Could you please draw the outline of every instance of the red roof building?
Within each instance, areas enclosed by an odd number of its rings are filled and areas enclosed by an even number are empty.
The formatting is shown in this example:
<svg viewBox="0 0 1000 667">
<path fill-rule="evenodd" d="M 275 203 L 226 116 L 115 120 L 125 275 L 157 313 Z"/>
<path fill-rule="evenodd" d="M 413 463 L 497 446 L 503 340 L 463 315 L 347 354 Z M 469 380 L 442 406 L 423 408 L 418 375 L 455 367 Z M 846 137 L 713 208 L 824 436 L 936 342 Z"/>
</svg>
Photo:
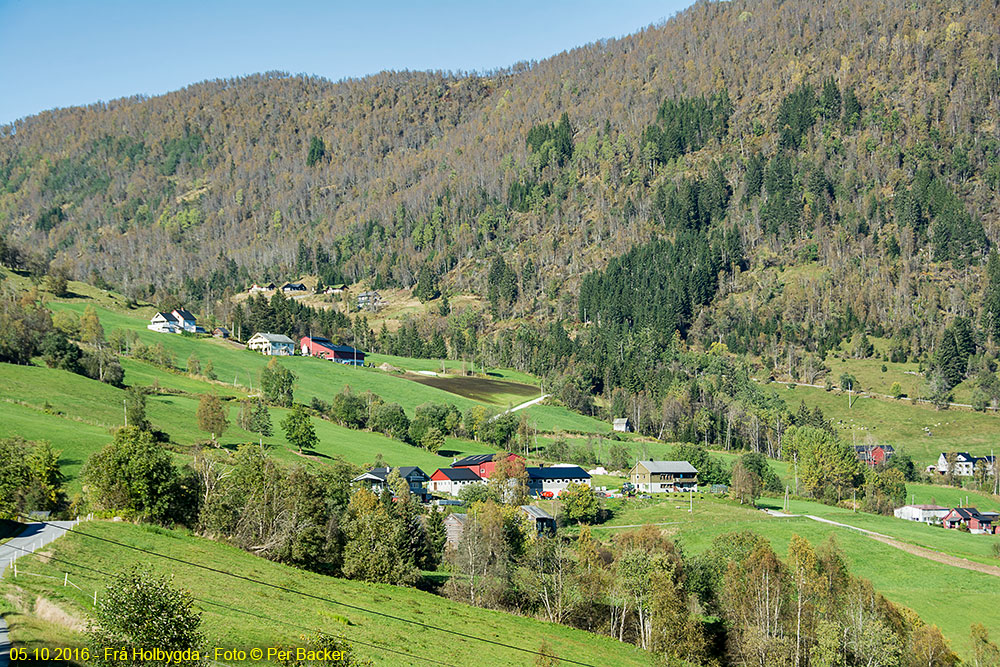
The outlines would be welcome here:
<svg viewBox="0 0 1000 667">
<path fill-rule="evenodd" d="M 473 470 L 481 479 L 488 479 L 492 474 L 496 465 L 496 457 L 501 456 L 497 454 L 471 455 L 451 464 L 453 468 L 467 468 Z M 507 454 L 506 461 L 521 461 L 523 466 L 523 457 L 516 454 Z"/>
<path fill-rule="evenodd" d="M 311 337 L 305 336 L 300 341 L 300 348 L 303 356 L 312 356 L 322 358 L 340 363 L 356 365 L 364 365 L 365 352 L 347 345 L 335 345 L 327 338 L 316 336 Z"/>
</svg>

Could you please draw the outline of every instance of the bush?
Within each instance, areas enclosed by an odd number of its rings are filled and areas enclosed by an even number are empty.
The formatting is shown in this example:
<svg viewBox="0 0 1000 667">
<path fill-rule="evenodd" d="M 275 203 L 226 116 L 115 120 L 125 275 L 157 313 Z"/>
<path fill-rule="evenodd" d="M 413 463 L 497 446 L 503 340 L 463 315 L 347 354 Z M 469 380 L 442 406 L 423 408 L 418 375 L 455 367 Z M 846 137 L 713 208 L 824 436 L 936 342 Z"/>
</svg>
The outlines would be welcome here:
<svg viewBox="0 0 1000 667">
<path fill-rule="evenodd" d="M 396 403 L 378 405 L 373 412 L 371 424 L 371 428 L 386 435 L 407 442 L 409 433 L 410 421 L 402 407 Z"/>
</svg>

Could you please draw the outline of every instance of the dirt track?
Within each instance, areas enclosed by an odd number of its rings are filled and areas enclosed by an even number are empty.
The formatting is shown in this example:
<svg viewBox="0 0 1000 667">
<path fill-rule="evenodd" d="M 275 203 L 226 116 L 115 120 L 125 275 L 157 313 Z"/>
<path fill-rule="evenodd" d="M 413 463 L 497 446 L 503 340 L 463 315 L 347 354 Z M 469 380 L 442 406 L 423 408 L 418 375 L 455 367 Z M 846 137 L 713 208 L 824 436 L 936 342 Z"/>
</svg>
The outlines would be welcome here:
<svg viewBox="0 0 1000 667">
<path fill-rule="evenodd" d="M 768 511 L 772 516 L 785 518 L 798 517 L 808 518 L 812 520 L 860 532 L 873 539 L 916 556 L 944 564 L 972 571 L 1000 577 L 1000 567 L 977 562 L 900 541 L 892 537 L 854 526 L 811 515 L 787 514 L 775 511 Z"/>
</svg>

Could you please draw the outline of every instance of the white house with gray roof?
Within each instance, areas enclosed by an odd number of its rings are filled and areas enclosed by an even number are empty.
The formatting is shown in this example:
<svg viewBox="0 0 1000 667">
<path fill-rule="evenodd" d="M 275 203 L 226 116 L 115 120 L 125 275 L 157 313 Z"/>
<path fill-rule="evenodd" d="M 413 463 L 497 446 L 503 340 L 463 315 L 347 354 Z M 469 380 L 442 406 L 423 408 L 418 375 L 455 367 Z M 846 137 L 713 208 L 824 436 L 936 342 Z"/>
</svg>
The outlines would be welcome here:
<svg viewBox="0 0 1000 667">
<path fill-rule="evenodd" d="M 271 356 L 290 356 L 294 354 L 295 344 L 293 340 L 286 336 L 280 334 L 264 333 L 257 332 L 247 342 L 247 347 L 264 355 Z"/>
</svg>

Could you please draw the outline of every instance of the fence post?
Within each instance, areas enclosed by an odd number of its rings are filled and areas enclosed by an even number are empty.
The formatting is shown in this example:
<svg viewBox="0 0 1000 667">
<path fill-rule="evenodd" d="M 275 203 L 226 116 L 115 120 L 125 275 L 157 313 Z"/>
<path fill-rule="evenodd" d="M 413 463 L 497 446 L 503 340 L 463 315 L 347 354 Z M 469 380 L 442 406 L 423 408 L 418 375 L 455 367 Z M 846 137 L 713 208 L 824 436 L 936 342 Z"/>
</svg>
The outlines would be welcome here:
<svg viewBox="0 0 1000 667">
<path fill-rule="evenodd" d="M 14 560 L 13 563 L 14 578 L 16 579 L 17 577 L 17 567 L 16 560 Z"/>
<path fill-rule="evenodd" d="M 95 590 L 94 595 L 94 605 L 96 608 L 97 598 L 97 590 Z"/>
<path fill-rule="evenodd" d="M 64 587 L 66 587 L 68 583 L 68 573 L 64 573 Z"/>
</svg>

